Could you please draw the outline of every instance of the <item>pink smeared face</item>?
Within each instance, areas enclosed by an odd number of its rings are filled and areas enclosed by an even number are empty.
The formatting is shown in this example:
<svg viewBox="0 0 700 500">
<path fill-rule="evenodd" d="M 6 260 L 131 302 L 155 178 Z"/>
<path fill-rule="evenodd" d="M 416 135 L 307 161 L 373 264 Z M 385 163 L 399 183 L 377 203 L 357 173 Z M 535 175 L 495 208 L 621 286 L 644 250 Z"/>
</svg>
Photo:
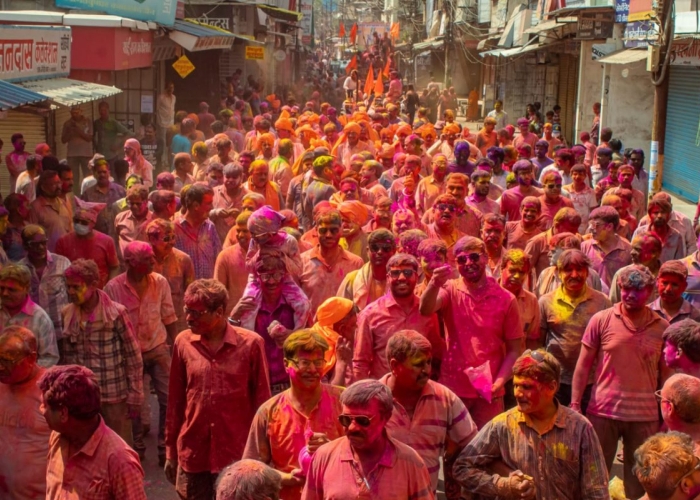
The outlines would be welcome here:
<svg viewBox="0 0 700 500">
<path fill-rule="evenodd" d="M 284 363 L 291 382 L 293 386 L 309 390 L 319 386 L 321 382 L 321 374 L 325 364 L 324 353 L 320 348 L 310 353 L 298 350 L 293 359 L 285 359 Z"/>
</svg>

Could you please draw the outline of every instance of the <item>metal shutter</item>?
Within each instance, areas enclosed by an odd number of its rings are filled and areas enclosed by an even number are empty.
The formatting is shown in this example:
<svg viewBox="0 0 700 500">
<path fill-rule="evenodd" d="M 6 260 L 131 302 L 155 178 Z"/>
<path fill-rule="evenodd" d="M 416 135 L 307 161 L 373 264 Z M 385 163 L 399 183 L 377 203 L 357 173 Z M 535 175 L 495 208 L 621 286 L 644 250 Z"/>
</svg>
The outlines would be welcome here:
<svg viewBox="0 0 700 500">
<path fill-rule="evenodd" d="M 40 115 L 32 113 L 9 110 L 6 119 L 0 119 L 0 137 L 4 142 L 2 162 L 0 169 L 0 193 L 4 198 L 9 192 L 9 172 L 4 160 L 4 156 L 12 151 L 11 136 L 15 133 L 22 133 L 26 142 L 25 151 L 33 153 L 36 145 L 43 142 L 47 142 L 46 131 L 46 118 Z"/>
<path fill-rule="evenodd" d="M 665 139 L 665 153 L 663 171 L 662 187 L 671 192 L 694 203 L 698 201 L 698 189 L 700 185 L 700 169 L 697 162 L 700 157 L 700 94 L 697 89 L 700 81 L 700 67 L 670 66 L 669 92 L 667 104 L 667 115 Z"/>
</svg>

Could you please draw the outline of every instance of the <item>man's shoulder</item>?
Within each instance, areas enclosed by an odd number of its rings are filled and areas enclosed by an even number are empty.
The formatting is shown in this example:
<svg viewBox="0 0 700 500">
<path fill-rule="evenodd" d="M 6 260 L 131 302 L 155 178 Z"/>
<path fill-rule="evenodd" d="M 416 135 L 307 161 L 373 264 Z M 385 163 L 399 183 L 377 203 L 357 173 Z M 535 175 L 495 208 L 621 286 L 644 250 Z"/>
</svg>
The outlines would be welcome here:
<svg viewBox="0 0 700 500">
<path fill-rule="evenodd" d="M 418 453 L 410 446 L 401 442 L 390 438 L 391 443 L 395 448 L 397 462 L 399 461 L 405 463 L 410 468 L 418 470 L 426 468 L 424 461 Z"/>
<path fill-rule="evenodd" d="M 186 253 L 178 249 L 173 247 L 172 252 L 176 259 L 183 262 L 187 263 L 191 263 L 191 257 Z"/>
</svg>

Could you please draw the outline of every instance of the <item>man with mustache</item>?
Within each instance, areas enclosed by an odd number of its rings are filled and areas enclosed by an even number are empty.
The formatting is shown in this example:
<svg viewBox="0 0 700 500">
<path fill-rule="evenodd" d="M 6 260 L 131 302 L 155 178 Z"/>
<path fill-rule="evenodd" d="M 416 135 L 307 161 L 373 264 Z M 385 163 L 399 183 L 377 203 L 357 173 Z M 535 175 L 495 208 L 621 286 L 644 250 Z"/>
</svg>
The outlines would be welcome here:
<svg viewBox="0 0 700 500">
<path fill-rule="evenodd" d="M 523 499 L 554 498 L 561 500 L 588 499 L 608 500 L 608 474 L 604 466 L 604 457 L 592 426 L 585 418 L 558 402 L 555 397 L 559 383 L 561 368 L 554 356 L 540 349 L 535 351 L 528 350 L 516 360 L 513 369 L 514 390 L 517 406 L 489 422 L 463 450 L 454 465 L 454 476 L 468 491 L 487 498 Z"/>
<path fill-rule="evenodd" d="M 687 287 L 688 272 L 685 266 L 681 261 L 674 260 L 663 263 L 660 268 L 656 282 L 658 297 L 655 301 L 650 304 L 650 308 L 671 324 L 679 322 L 685 319 L 690 319 L 696 321 L 700 321 L 700 310 L 682 297 Z"/>
<path fill-rule="evenodd" d="M 520 210 L 521 204 L 525 197 L 530 196 L 539 197 L 544 192 L 534 186 L 534 169 L 532 163 L 528 160 L 519 160 L 513 165 L 512 170 L 516 177 L 518 184 L 514 187 L 506 190 L 501 197 L 501 214 L 507 217 L 507 221 L 515 221 L 520 220 L 521 216 Z"/>
<path fill-rule="evenodd" d="M 342 412 L 337 418 L 345 431 L 346 435 L 320 448 L 315 454 L 309 468 L 302 500 L 353 500 L 359 498 L 431 500 L 435 499 L 429 473 L 419 454 L 407 445 L 389 437 L 386 427 L 391 417 L 394 405 L 390 389 L 383 383 L 373 380 L 363 380 L 350 385 L 340 397 Z M 285 499 L 292 498 L 282 495 Z"/>
<path fill-rule="evenodd" d="M 391 389 L 394 401 L 392 416 L 387 425 L 388 432 L 391 437 L 420 451 L 431 477 L 433 492 L 437 489 L 441 457 L 451 467 L 452 461 L 466 445 L 476 435 L 477 429 L 462 401 L 448 388 L 430 379 L 432 366 L 433 348 L 428 340 L 419 332 L 412 330 L 400 330 L 393 335 L 386 346 L 386 357 L 391 371 L 379 380 Z M 451 488 L 447 494 L 448 498 L 459 498 L 459 486 L 454 492 Z M 446 485 L 447 478 L 452 476 L 450 467 L 445 467 Z"/>
<path fill-rule="evenodd" d="M 299 457 L 303 448 L 312 456 L 320 446 L 344 435 L 346 431 L 337 419 L 342 412 L 340 400 L 343 388 L 321 383 L 321 376 L 326 366 L 325 353 L 330 346 L 315 330 L 303 329 L 295 332 L 286 339 L 283 345 L 285 367 L 290 379 L 290 388 L 271 398 L 259 408 L 251 425 L 243 458 L 258 460 L 273 467 L 282 476 L 282 489 L 279 495 L 286 500 L 299 500 L 304 482 L 305 471 Z"/>
</svg>

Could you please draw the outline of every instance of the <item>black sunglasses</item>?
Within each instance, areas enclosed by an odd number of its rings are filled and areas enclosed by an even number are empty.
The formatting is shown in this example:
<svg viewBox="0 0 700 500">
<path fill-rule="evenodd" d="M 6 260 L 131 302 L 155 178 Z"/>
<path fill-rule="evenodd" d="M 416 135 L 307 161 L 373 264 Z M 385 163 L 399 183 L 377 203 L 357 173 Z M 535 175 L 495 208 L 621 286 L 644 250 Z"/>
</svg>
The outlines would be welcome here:
<svg viewBox="0 0 700 500">
<path fill-rule="evenodd" d="M 374 416 L 370 417 L 361 415 L 348 415 L 342 414 L 338 416 L 339 423 L 344 427 L 348 427 L 354 421 L 361 427 L 368 427 L 371 423 Z"/>
<path fill-rule="evenodd" d="M 481 254 L 479 253 L 472 253 L 468 254 L 462 254 L 458 256 L 457 255 L 456 262 L 460 265 L 464 265 L 469 261 L 476 263 L 481 259 Z"/>
</svg>

